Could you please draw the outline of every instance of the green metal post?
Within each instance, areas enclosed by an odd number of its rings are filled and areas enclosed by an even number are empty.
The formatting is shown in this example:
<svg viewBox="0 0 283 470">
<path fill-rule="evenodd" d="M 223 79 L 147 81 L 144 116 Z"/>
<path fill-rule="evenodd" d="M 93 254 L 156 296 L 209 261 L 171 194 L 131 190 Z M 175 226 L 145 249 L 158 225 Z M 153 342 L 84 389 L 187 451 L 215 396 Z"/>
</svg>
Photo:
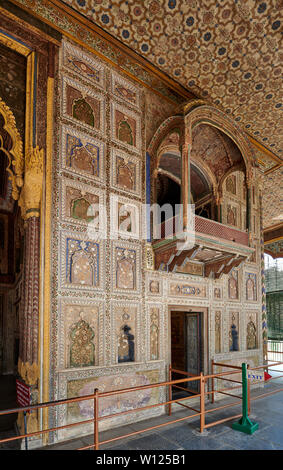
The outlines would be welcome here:
<svg viewBox="0 0 283 470">
<path fill-rule="evenodd" d="M 239 431 L 243 432 L 247 434 L 251 434 L 258 429 L 258 423 L 252 423 L 248 416 L 248 396 L 247 369 L 247 365 L 246 363 L 242 363 L 242 417 L 239 421 L 232 424 L 232 428 Z"/>
</svg>

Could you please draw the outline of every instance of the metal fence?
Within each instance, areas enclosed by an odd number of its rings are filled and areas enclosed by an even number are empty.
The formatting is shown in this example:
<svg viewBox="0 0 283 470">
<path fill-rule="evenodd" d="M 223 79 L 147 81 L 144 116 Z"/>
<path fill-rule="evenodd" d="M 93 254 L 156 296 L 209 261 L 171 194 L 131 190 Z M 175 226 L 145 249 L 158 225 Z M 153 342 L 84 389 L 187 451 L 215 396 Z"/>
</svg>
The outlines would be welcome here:
<svg viewBox="0 0 283 470">
<path fill-rule="evenodd" d="M 87 420 L 77 422 L 42 430 L 0 440 L 0 444 L 21 439 L 25 439 L 84 424 L 93 423 L 93 443 L 77 450 L 85 450 L 89 449 L 98 450 L 102 444 L 107 444 L 114 441 L 118 441 L 141 433 L 199 416 L 200 433 L 206 429 L 229 420 L 239 418 L 244 415 L 231 410 L 231 416 L 207 423 L 206 417 L 214 412 L 237 405 L 242 405 L 244 396 L 243 379 L 238 377 L 242 367 L 212 362 L 212 368 L 215 372 L 215 367 L 224 367 L 228 370 L 206 375 L 201 374 L 188 377 L 188 373 L 183 371 L 175 370 L 170 367 L 169 372 L 169 381 L 112 391 L 100 392 L 97 388 L 91 395 L 66 399 L 7 410 L 0 411 L 0 416 L 14 413 L 34 411 L 41 409 L 55 407 L 62 405 L 89 400 L 93 407 L 93 417 Z M 177 419 L 173 419 L 165 423 L 150 427 L 124 435 L 103 441 L 99 439 L 100 435 L 99 424 L 102 421 L 131 413 L 135 413 L 158 407 L 167 407 L 167 412 L 170 417 L 174 403 L 182 406 L 192 413 Z M 109 415 L 101 415 L 99 412 L 101 401 L 107 397 L 119 396 L 145 390 L 165 387 L 168 392 L 168 400 L 139 408 L 132 408 L 122 412 L 116 412 Z M 208 400 L 213 406 L 216 393 L 236 398 L 238 400 L 228 404 L 207 408 Z M 265 381 L 264 374 L 267 368 L 267 364 L 253 368 L 249 368 L 245 380 L 253 378 L 253 384 L 263 380 L 258 380 L 257 371 L 261 371 Z M 250 392 L 250 386 L 248 382 L 247 397 L 247 414 L 250 410 L 250 401 L 266 396 L 283 391 L 283 386 L 274 391 L 262 394 L 253 398 Z M 176 399 L 172 399 L 174 387 L 188 392 L 188 396 Z M 199 392 L 191 394 L 190 384 L 194 381 L 199 381 Z M 176 380 L 170 380 L 172 372 L 186 377 Z M 222 388 L 214 385 L 219 380 L 225 380 L 227 385 Z M 199 405 L 194 401 L 194 407 L 188 405 L 189 400 L 199 398 Z M 283 362 L 278 362 L 273 365 L 282 367 Z M 271 378 L 267 381 L 283 377 L 283 375 Z M 227 382 L 235 384 L 231 389 Z M 236 388 L 240 389 L 239 394 L 235 394 Z M 270 365 L 267 369 L 271 371 Z M 281 369 L 276 371 L 282 373 Z"/>
<path fill-rule="evenodd" d="M 268 340 L 268 360 L 273 361 L 282 361 L 283 359 L 283 355 L 282 357 L 283 351 L 283 341 L 273 340 Z"/>
</svg>

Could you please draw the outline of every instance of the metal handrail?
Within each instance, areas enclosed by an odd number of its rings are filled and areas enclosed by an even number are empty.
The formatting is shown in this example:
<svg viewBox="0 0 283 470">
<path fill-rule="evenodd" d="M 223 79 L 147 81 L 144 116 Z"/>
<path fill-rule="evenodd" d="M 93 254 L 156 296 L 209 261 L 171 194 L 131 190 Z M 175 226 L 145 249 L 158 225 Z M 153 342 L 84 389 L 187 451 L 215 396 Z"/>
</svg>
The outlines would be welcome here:
<svg viewBox="0 0 283 470">
<path fill-rule="evenodd" d="M 198 416 L 200 417 L 200 432 L 207 428 L 211 427 L 229 420 L 239 418 L 239 414 L 207 424 L 205 422 L 205 416 L 208 413 L 237 405 L 241 403 L 242 397 L 227 393 L 228 388 L 217 390 L 214 389 L 214 380 L 223 378 L 229 375 L 238 374 L 241 367 L 227 364 L 215 363 L 212 360 L 212 372 L 215 365 L 220 365 L 233 370 L 217 373 L 213 373 L 205 376 L 202 374 L 176 380 L 171 380 L 159 383 L 127 388 L 114 391 L 102 392 L 101 394 L 96 388 L 93 394 L 81 397 L 76 397 L 53 401 L 6 410 L 0 411 L 0 416 L 6 414 L 17 413 L 25 411 L 31 411 L 53 406 L 65 405 L 71 403 L 89 400 L 93 400 L 94 406 L 94 417 L 90 419 L 86 420 L 46 429 L 0 440 L 0 444 L 2 443 L 35 436 L 52 432 L 68 428 L 79 425 L 93 423 L 94 427 L 94 440 L 92 444 L 77 450 L 83 450 L 92 448 L 99 449 L 99 445 L 104 444 L 128 437 Z M 169 421 L 165 423 L 154 426 L 101 442 L 99 442 L 99 430 L 98 425 L 100 421 L 130 413 L 142 411 L 160 406 L 168 406 L 168 414 L 171 415 L 172 407 L 173 402 L 180 405 L 195 412 L 195 413 L 184 417 Z M 169 400 L 139 408 L 135 408 L 104 416 L 99 416 L 99 399 L 111 396 L 167 386 L 169 387 Z M 176 399 L 172 400 L 172 389 L 176 384 L 192 382 L 198 380 L 200 384 L 200 392 L 183 398 Z M 223 405 L 219 407 L 207 410 L 205 408 L 205 398 L 207 395 L 212 397 L 212 403 L 214 403 L 214 393 L 220 393 L 241 399 L 239 401 Z M 199 410 L 188 406 L 187 404 L 181 402 L 199 398 L 200 402 Z M 187 372 L 174 369 L 170 366 L 169 369 L 169 377 L 171 378 L 172 372 L 183 374 L 185 376 L 192 375 Z M 212 390 L 205 390 L 205 386 L 210 378 L 212 381 Z M 283 387 L 281 389 L 258 396 L 255 399 L 273 394 L 283 390 Z M 267 369 L 268 365 L 262 365 L 248 370 Z M 249 411 L 250 409 L 250 393 L 248 392 Z M 283 364 L 283 362 L 277 362 L 275 365 Z M 241 386 L 237 387 L 232 387 L 233 391 Z M 242 382 L 233 381 L 240 384 Z"/>
</svg>

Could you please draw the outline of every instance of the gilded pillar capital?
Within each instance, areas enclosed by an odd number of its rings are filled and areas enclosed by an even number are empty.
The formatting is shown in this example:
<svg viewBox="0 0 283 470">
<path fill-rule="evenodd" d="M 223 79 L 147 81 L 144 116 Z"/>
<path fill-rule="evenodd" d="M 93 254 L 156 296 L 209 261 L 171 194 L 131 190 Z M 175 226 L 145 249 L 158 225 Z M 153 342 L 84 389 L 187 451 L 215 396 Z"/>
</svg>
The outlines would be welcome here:
<svg viewBox="0 0 283 470">
<path fill-rule="evenodd" d="M 31 217 L 40 217 L 40 209 L 42 194 L 43 170 L 44 155 L 44 151 L 37 146 L 37 147 L 31 149 L 30 151 L 26 156 L 25 160 L 25 164 L 24 183 L 20 195 L 19 204 L 22 210 L 22 215 L 25 220 Z"/>
<path fill-rule="evenodd" d="M 218 206 L 222 204 L 223 200 L 223 195 L 222 191 L 218 190 L 217 189 L 214 193 L 215 204 Z"/>
<path fill-rule="evenodd" d="M 250 189 L 252 185 L 253 181 L 253 172 L 252 167 L 249 171 L 248 168 L 246 174 L 246 178 L 245 180 L 247 188 Z"/>
<path fill-rule="evenodd" d="M 18 372 L 19 374 L 26 384 L 31 386 L 36 384 L 38 379 L 38 365 L 35 363 L 31 364 L 28 362 L 24 362 L 19 359 L 18 362 Z"/>
</svg>

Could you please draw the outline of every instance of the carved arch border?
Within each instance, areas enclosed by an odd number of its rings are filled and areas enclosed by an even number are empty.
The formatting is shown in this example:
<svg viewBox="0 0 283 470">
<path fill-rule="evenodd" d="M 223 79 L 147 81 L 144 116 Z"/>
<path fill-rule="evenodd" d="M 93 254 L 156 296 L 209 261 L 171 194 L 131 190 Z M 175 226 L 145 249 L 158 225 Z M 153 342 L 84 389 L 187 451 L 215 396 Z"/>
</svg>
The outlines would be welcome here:
<svg viewBox="0 0 283 470">
<path fill-rule="evenodd" d="M 20 135 L 18 130 L 16 126 L 16 121 L 13 112 L 0 96 L 0 113 L 3 117 L 4 121 L 3 129 L 7 132 L 10 137 L 12 142 L 12 146 L 10 149 L 6 149 L 3 144 L 3 140 L 0 134 L 0 149 L 7 155 L 9 162 L 7 169 L 9 174 L 9 178 L 12 182 L 12 195 L 15 200 L 19 199 L 20 188 L 23 186 L 24 159 L 23 150 L 23 143 Z"/>
<path fill-rule="evenodd" d="M 205 104 L 201 104 L 194 108 L 185 115 L 185 129 L 186 135 L 185 140 L 189 145 L 192 141 L 192 130 L 198 125 L 202 123 L 215 127 L 221 131 L 234 141 L 240 151 L 244 161 L 246 169 L 247 182 L 252 178 L 252 167 L 256 165 L 256 161 L 253 149 L 247 137 L 242 130 L 239 129 L 231 119 L 220 110 Z"/>
</svg>

